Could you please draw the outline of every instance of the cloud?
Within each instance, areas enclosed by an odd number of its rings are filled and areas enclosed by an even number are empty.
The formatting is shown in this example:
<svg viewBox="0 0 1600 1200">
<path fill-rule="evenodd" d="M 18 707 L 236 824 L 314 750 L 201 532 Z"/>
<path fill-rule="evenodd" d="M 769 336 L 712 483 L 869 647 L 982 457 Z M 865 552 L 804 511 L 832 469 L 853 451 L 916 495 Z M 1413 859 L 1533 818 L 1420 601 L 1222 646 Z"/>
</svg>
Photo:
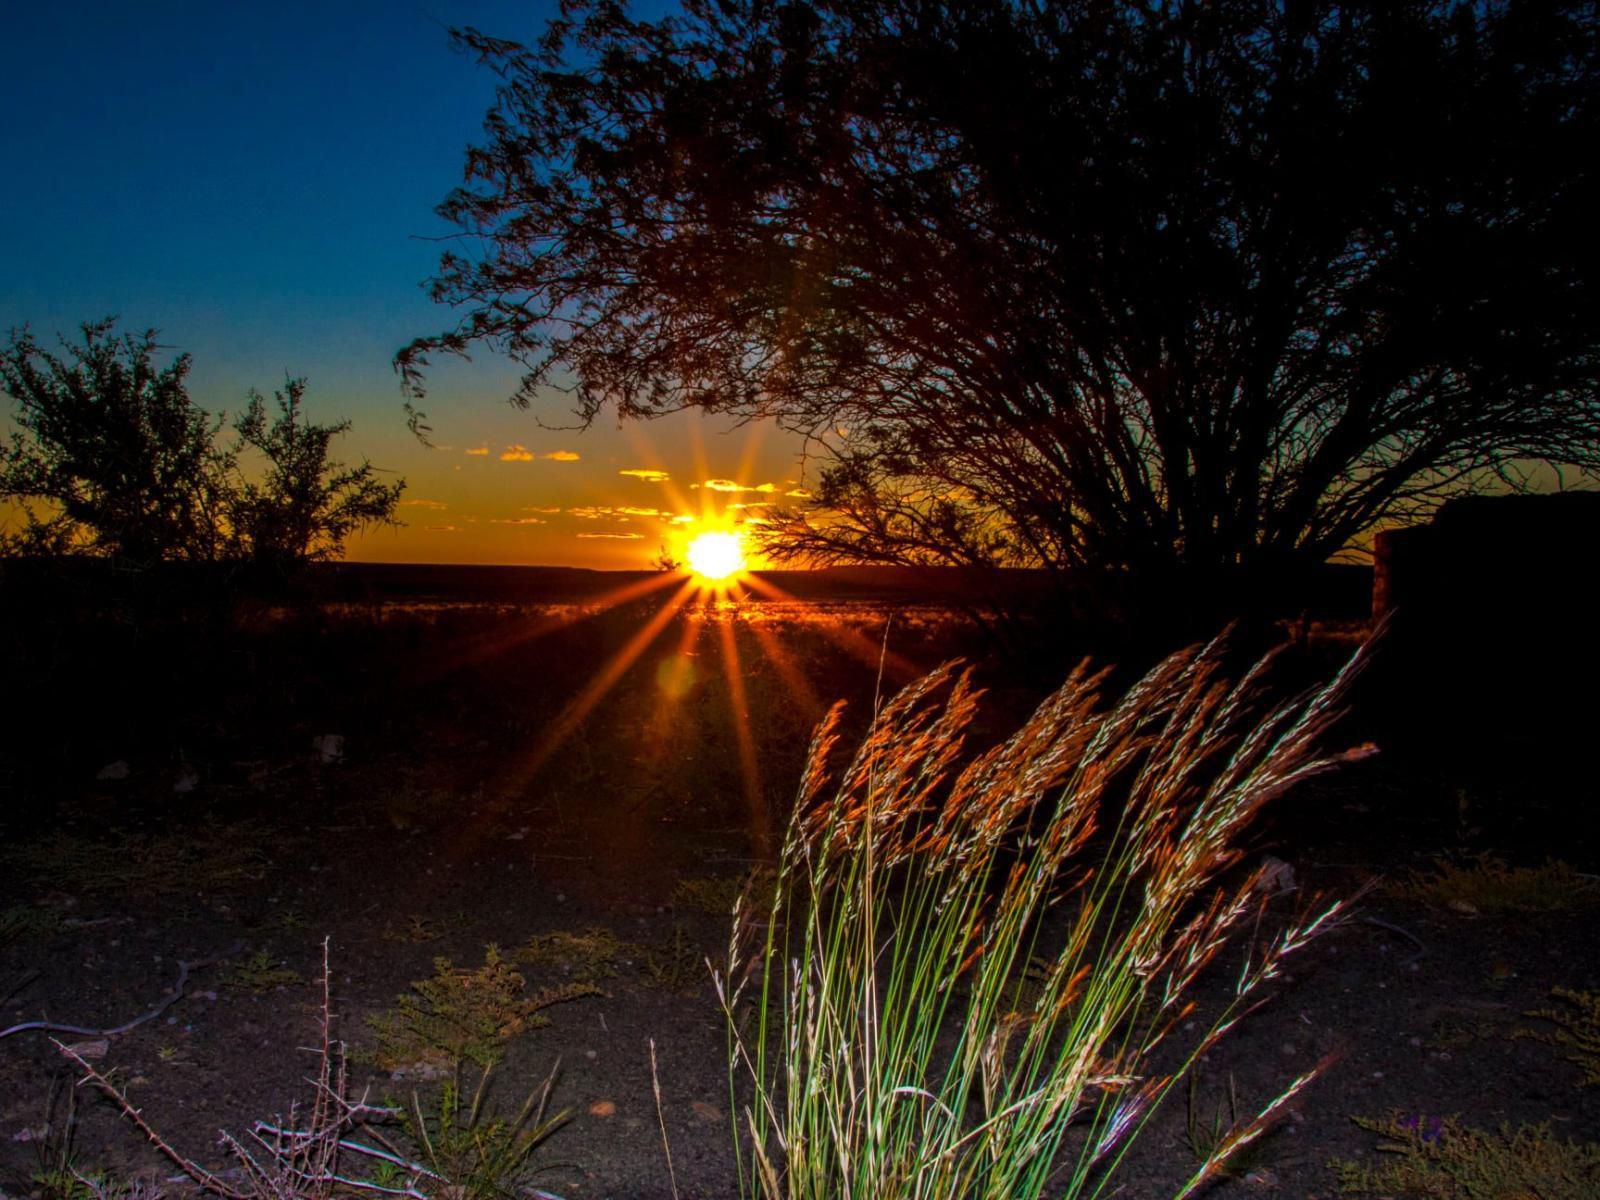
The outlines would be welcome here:
<svg viewBox="0 0 1600 1200">
<path fill-rule="evenodd" d="M 448 507 L 447 503 L 431 499 L 414 498 L 400 500 L 400 507 L 410 507 L 434 510 L 444 510 Z"/>
<path fill-rule="evenodd" d="M 688 524 L 693 523 L 694 519 L 691 515 L 681 514 L 672 517 L 669 522 L 676 525 Z"/>
<path fill-rule="evenodd" d="M 777 490 L 777 486 L 769 482 L 751 486 L 742 485 L 733 480 L 717 478 L 705 480 L 701 486 L 713 491 L 727 493 L 771 493 Z"/>
<path fill-rule="evenodd" d="M 501 461 L 511 461 L 524 462 L 533 461 L 535 456 L 522 445 L 514 444 L 507 447 L 499 456 Z"/>
<path fill-rule="evenodd" d="M 548 515 L 558 514 L 562 511 L 559 507 L 551 506 L 523 506 L 520 511 L 539 514 Z"/>
<path fill-rule="evenodd" d="M 634 477 L 645 482 L 663 482 L 670 478 L 668 472 L 655 469 L 641 468 L 621 469 L 619 475 Z"/>
<path fill-rule="evenodd" d="M 665 517 L 670 514 L 656 508 L 631 506 L 621 506 L 613 510 L 615 513 L 628 516 L 655 517 Z"/>
<path fill-rule="evenodd" d="M 747 510 L 770 507 L 771 501 L 755 501 L 753 502 L 739 502 L 731 503 L 726 506 L 728 510 Z"/>
<path fill-rule="evenodd" d="M 540 518 L 532 517 L 523 517 L 519 518 L 490 518 L 490 523 L 520 526 L 545 525 L 546 521 Z"/>
<path fill-rule="evenodd" d="M 574 462 L 579 461 L 581 457 L 578 453 L 568 450 L 562 449 L 543 454 L 541 457 L 546 460 L 562 462 Z"/>
<path fill-rule="evenodd" d="M 478 447 L 467 448 L 464 453 L 469 456 L 487 456 L 490 452 L 486 444 Z"/>
<path fill-rule="evenodd" d="M 450 533 L 459 532 L 458 527 L 448 524 L 440 525 L 427 525 L 422 527 L 424 531 L 428 532 L 443 533 Z"/>
<path fill-rule="evenodd" d="M 575 537 L 583 539 L 641 540 L 644 535 L 634 532 L 578 532 Z"/>
<path fill-rule="evenodd" d="M 812 493 L 804 488 L 795 488 L 784 493 L 786 497 L 801 499 L 808 499 L 812 498 Z"/>
</svg>

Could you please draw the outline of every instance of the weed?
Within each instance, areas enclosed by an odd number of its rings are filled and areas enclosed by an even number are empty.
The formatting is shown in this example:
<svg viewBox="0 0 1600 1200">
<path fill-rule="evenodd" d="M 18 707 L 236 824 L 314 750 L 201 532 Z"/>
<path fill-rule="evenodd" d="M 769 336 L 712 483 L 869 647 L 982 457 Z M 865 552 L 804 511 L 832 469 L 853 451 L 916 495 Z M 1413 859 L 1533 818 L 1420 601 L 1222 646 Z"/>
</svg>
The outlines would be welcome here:
<svg viewBox="0 0 1600 1200">
<path fill-rule="evenodd" d="M 1579 1086 L 1600 1085 L 1600 993 L 1557 987 L 1552 990 L 1552 996 L 1566 1002 L 1567 1007 L 1536 1010 L 1524 1015 L 1554 1023 L 1558 1028 L 1552 1032 L 1519 1029 L 1515 1036 L 1528 1038 L 1570 1050 L 1567 1059 L 1580 1067 L 1584 1076 Z"/>
<path fill-rule="evenodd" d="M 395 1012 L 368 1017 L 367 1021 L 378 1037 L 378 1046 L 365 1057 L 390 1071 L 420 1063 L 446 1067 L 464 1059 L 486 1069 L 500 1059 L 508 1041 L 527 1029 L 548 1025 L 542 1010 L 562 1002 L 602 993 L 592 983 L 576 982 L 524 995 L 526 981 L 492 944 L 487 948 L 485 964 L 476 970 L 456 969 L 448 958 L 435 958 L 433 977 L 413 983 L 412 992 L 399 997 Z"/>
<path fill-rule="evenodd" d="M 1502 1126 L 1498 1134 L 1467 1128 L 1454 1118 L 1427 1118 L 1396 1113 L 1385 1119 L 1354 1118 L 1357 1125 L 1384 1138 L 1376 1149 L 1390 1160 L 1376 1166 L 1339 1159 L 1329 1164 L 1338 1176 L 1342 1191 L 1382 1196 L 1411 1195 L 1437 1200 L 1503 1200 L 1514 1197 L 1536 1197 L 1540 1200 L 1588 1200 L 1600 1191 L 1600 1146 L 1556 1140 L 1547 1125 Z"/>
<path fill-rule="evenodd" d="M 310 924 L 297 906 L 289 906 L 275 912 L 260 922 L 258 928 L 265 933 L 290 933 L 304 930 Z"/>
<path fill-rule="evenodd" d="M 280 960 L 274 959 L 265 948 L 236 965 L 224 978 L 223 986 L 231 990 L 261 994 L 278 988 L 298 985 L 304 982 L 304 978 L 296 971 L 288 967 Z"/>
<path fill-rule="evenodd" d="M 381 934 L 382 940 L 406 944 L 421 944 L 437 940 L 445 935 L 445 926 L 438 921 L 414 914 L 409 917 L 405 926 L 397 930 L 386 926 Z"/>
<path fill-rule="evenodd" d="M 86 892 L 117 892 L 133 894 L 161 894 L 225 889 L 262 878 L 267 861 L 259 847 L 268 839 L 264 828 L 254 821 L 226 825 L 208 821 L 201 825 L 159 834 L 120 831 L 103 840 L 91 840 L 58 830 L 38 841 L 15 848 L 8 853 L 31 875 Z"/>
<path fill-rule="evenodd" d="M 1153 1069 L 1147 1057 L 1188 1018 L 1187 990 L 1235 932 L 1251 928 L 1261 913 L 1260 871 L 1225 888 L 1216 882 L 1238 858 L 1237 837 L 1264 805 L 1298 782 L 1371 750 L 1317 757 L 1313 748 L 1332 723 L 1361 655 L 1330 686 L 1269 710 L 1261 701 L 1269 658 L 1230 684 L 1222 641 L 1171 656 L 1108 708 L 1099 693 L 1108 675 L 1080 667 L 1012 738 L 959 768 L 979 697 L 967 674 L 947 666 L 905 689 L 877 714 L 853 759 L 837 761 L 838 708 L 816 732 L 780 860 L 780 873 L 760 946 L 747 945 L 749 925 L 735 911 L 726 970 L 715 978 L 730 1037 L 730 1090 L 755 1089 L 739 1122 L 741 1183 L 750 1197 L 853 1195 L 1021 1200 L 1101 1194 L 1157 1103 L 1245 1013 L 1291 954 L 1337 917 L 1339 905 L 1304 914 L 1249 949 L 1230 1002 L 1167 1069 Z M 1177 1195 L 1181 1200 L 1214 1178 L 1313 1075 L 1311 1071 L 1219 1137 Z M 1037 954 L 1048 966 L 1026 979 Z M 1093 845 L 1099 862 L 1079 861 Z"/>
<path fill-rule="evenodd" d="M 691 990 L 705 979 L 705 964 L 703 956 L 692 942 L 685 928 L 676 922 L 669 937 L 662 946 L 647 948 L 645 960 L 646 975 L 653 985 L 664 990 L 681 992 Z"/>
<path fill-rule="evenodd" d="M 592 983 L 618 976 L 621 967 L 634 965 L 646 956 L 645 948 L 621 940 L 608 930 L 600 927 L 592 927 L 580 933 L 557 931 L 532 937 L 515 953 L 516 961 L 550 972 L 558 972 L 573 980 Z"/>
<path fill-rule="evenodd" d="M 61 917 L 56 910 L 40 906 L 21 905 L 0 910 L 0 948 L 21 941 L 54 933 L 60 927 Z"/>
<path fill-rule="evenodd" d="M 566 1120 L 566 1112 L 546 1119 L 547 1102 L 554 1079 L 553 1072 L 541 1088 L 530 1095 L 513 1119 L 494 1117 L 484 1107 L 491 1071 L 483 1070 L 468 1107 L 463 1111 L 463 1095 L 458 1074 L 445 1082 L 436 1108 L 428 1114 L 414 1093 L 411 1108 L 402 1110 L 400 1119 L 407 1137 L 417 1146 L 426 1168 L 420 1173 L 439 1186 L 433 1194 L 457 1200 L 494 1200 L 521 1195 L 518 1182 L 525 1175 L 531 1153 Z"/>
<path fill-rule="evenodd" d="M 1538 913 L 1571 909 L 1594 903 L 1600 896 L 1594 881 L 1576 874 L 1568 863 L 1551 860 L 1536 868 L 1513 868 L 1496 859 L 1486 856 L 1464 861 L 1443 861 L 1430 871 L 1412 871 L 1404 880 L 1388 885 L 1390 894 L 1463 913 Z"/>
<path fill-rule="evenodd" d="M 680 880 L 675 887 L 672 899 L 676 906 L 698 910 L 719 916 L 727 916 L 739 902 L 746 911 L 768 908 L 777 877 L 771 867 L 754 867 L 740 876 L 687 879 Z"/>
</svg>

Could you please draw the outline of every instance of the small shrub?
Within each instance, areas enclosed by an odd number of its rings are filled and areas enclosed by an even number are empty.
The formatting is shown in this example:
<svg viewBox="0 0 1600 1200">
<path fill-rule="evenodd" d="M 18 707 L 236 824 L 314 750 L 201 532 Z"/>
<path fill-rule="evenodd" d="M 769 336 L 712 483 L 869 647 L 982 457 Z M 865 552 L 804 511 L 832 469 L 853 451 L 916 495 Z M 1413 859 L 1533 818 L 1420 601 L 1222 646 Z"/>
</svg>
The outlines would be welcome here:
<svg viewBox="0 0 1600 1200">
<path fill-rule="evenodd" d="M 1600 1192 L 1600 1146 L 1555 1140 L 1548 1125 L 1502 1126 L 1497 1134 L 1467 1128 L 1454 1118 L 1426 1118 L 1395 1113 L 1384 1119 L 1354 1118 L 1355 1123 L 1385 1139 L 1376 1149 L 1390 1160 L 1375 1166 L 1343 1160 L 1331 1162 L 1343 1192 L 1385 1196 L 1406 1195 L 1438 1200 L 1507 1200 L 1514 1197 L 1535 1197 L 1539 1200 L 1589 1200 Z"/>
<path fill-rule="evenodd" d="M 1551 860 L 1538 867 L 1513 868 L 1494 858 L 1483 857 L 1464 862 L 1443 862 L 1430 871 L 1413 871 L 1403 880 L 1390 885 L 1388 890 L 1397 896 L 1464 913 L 1534 913 L 1558 911 L 1592 904 L 1600 895 L 1593 881 L 1576 874 L 1568 863 Z"/>
<path fill-rule="evenodd" d="M 623 941 L 610 931 L 600 927 L 592 927 L 580 933 L 557 931 L 532 937 L 515 953 L 516 961 L 549 972 L 558 972 L 574 980 L 593 983 L 618 976 L 621 968 L 641 961 L 646 953 L 643 947 Z"/>
<path fill-rule="evenodd" d="M 1542 1009 L 1529 1012 L 1527 1016 L 1552 1022 L 1559 1028 L 1551 1032 L 1519 1029 L 1517 1035 L 1571 1050 L 1566 1058 L 1580 1067 L 1584 1076 L 1579 1086 L 1600 1085 L 1600 993 L 1557 987 L 1552 990 L 1552 996 L 1566 1002 L 1567 1007 Z"/>
<path fill-rule="evenodd" d="M 367 1055 L 372 1062 L 389 1071 L 423 1062 L 448 1069 L 463 1059 L 486 1069 L 499 1060 L 508 1041 L 525 1030 L 549 1024 L 542 1010 L 562 1002 L 602 993 L 594 985 L 578 981 L 525 996 L 525 980 L 492 944 L 487 949 L 485 964 L 476 970 L 456 969 L 448 958 L 435 958 L 435 975 L 412 985 L 413 991 L 398 998 L 396 1011 L 369 1017 L 367 1022 L 377 1035 L 379 1045 Z"/>
<path fill-rule="evenodd" d="M 296 971 L 286 966 L 282 961 L 274 959 L 267 950 L 263 949 L 239 963 L 224 977 L 223 986 L 231 990 L 260 994 L 282 987 L 294 986 L 304 982 L 304 978 Z"/>
</svg>

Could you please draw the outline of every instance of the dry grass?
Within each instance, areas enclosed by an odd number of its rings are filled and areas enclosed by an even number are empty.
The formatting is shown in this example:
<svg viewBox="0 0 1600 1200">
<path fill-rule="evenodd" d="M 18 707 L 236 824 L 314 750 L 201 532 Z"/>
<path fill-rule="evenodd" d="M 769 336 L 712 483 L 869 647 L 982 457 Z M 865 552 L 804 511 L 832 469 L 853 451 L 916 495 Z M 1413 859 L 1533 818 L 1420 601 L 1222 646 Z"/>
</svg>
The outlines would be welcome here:
<svg viewBox="0 0 1600 1200">
<path fill-rule="evenodd" d="M 1600 890 L 1593 879 L 1576 873 L 1568 863 L 1552 860 L 1537 867 L 1512 867 L 1494 858 L 1483 857 L 1462 861 L 1443 861 L 1429 871 L 1416 871 L 1385 889 L 1395 896 L 1470 915 L 1482 913 L 1539 913 L 1567 910 L 1592 904 L 1600 899 Z"/>
<path fill-rule="evenodd" d="M 908 687 L 881 711 L 848 764 L 836 763 L 838 711 L 818 731 L 785 847 L 764 946 L 745 948 L 739 915 L 720 992 L 731 1035 L 735 1094 L 750 1091 L 740 1172 L 747 1194 L 791 1198 L 1016 1198 L 1097 1194 L 1151 1113 L 1185 1071 L 1237 1021 L 1288 956 L 1334 918 L 1338 905 L 1303 914 L 1246 951 L 1231 1005 L 1188 1047 L 1157 1051 L 1191 1012 L 1185 993 L 1237 930 L 1255 925 L 1262 904 L 1254 876 L 1233 880 L 1239 834 L 1270 800 L 1341 761 L 1369 751 L 1318 755 L 1356 661 L 1331 686 L 1272 708 L 1263 703 L 1270 656 L 1235 683 L 1225 677 L 1221 642 L 1173 655 L 1111 705 L 1101 700 L 1105 674 L 1079 668 L 1012 738 L 963 766 L 963 742 L 979 698 L 968 676 L 949 666 Z M 1176 1194 L 1188 1196 L 1254 1137 L 1308 1076 L 1226 1132 Z"/>
</svg>

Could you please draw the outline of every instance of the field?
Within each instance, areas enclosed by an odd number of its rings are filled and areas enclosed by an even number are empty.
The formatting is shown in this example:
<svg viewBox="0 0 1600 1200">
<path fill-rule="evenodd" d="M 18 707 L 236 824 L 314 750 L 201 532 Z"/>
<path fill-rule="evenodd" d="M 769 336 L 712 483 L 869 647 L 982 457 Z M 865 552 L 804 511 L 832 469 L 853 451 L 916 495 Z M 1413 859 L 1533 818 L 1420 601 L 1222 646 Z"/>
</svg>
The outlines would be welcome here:
<svg viewBox="0 0 1600 1200">
<path fill-rule="evenodd" d="M 950 656 L 978 659 L 987 692 L 968 737 L 975 750 L 1011 733 L 1084 647 L 1034 630 L 984 631 L 927 595 L 861 579 L 789 602 L 665 609 L 660 589 L 608 605 L 609 594 L 650 580 L 570 576 L 527 591 L 372 573 L 307 595 L 181 603 L 170 594 L 63 578 L 6 592 L 6 650 L 13 712 L 0 765 L 0 1028 L 38 1021 L 108 1031 L 171 1004 L 121 1034 L 53 1032 L 113 1082 L 173 1146 L 219 1172 L 235 1167 L 217 1141 L 287 1111 L 316 1072 L 325 942 L 333 1035 L 351 1044 L 350 1093 L 437 1114 L 449 1060 L 497 1059 L 487 1103 L 508 1116 L 550 1079 L 549 1111 L 569 1118 L 532 1151 L 524 1186 L 569 1199 L 738 1195 L 726 1025 L 706 965 L 726 963 L 733 897 L 759 892 L 782 838 L 813 727 L 837 698 L 848 702 L 841 740 L 859 739 L 877 703 Z M 1304 1071 L 1324 1067 L 1209 1194 L 1327 1196 L 1340 1188 L 1334 1163 L 1415 1166 L 1417 1195 L 1585 1196 L 1596 1165 L 1578 1156 L 1566 1191 L 1528 1175 L 1517 1154 L 1554 1162 L 1550 1143 L 1476 1141 L 1469 1132 L 1549 1122 L 1555 1143 L 1600 1141 L 1595 1012 L 1576 999 L 1600 986 L 1592 843 L 1576 797 L 1527 770 L 1463 777 L 1427 740 L 1294 789 L 1248 832 L 1241 870 L 1280 861 L 1261 929 L 1276 929 L 1315 894 L 1359 898 L 1347 918 L 1293 958 L 1260 1007 L 1206 1057 L 1139 1136 L 1114 1186 L 1126 1197 L 1169 1196 L 1222 1136 Z M 83 1075 L 39 1028 L 0 1037 L 0 1195 L 79 1195 L 61 1167 L 170 1182 L 176 1172 L 101 1094 L 68 1086 Z M 1284 691 L 1333 671 L 1363 635 L 1348 622 L 1309 626 L 1279 666 Z M 1236 947 L 1199 983 L 1192 1023 L 1220 1010 L 1239 965 Z M 1336 743 L 1388 739 L 1358 697 Z M 1427 1180 L 1504 1168 L 1492 1193 Z M 449 1055 L 428 1020 L 468 1009 Z M 1399 1114 L 1387 1137 L 1355 1123 Z"/>
</svg>

